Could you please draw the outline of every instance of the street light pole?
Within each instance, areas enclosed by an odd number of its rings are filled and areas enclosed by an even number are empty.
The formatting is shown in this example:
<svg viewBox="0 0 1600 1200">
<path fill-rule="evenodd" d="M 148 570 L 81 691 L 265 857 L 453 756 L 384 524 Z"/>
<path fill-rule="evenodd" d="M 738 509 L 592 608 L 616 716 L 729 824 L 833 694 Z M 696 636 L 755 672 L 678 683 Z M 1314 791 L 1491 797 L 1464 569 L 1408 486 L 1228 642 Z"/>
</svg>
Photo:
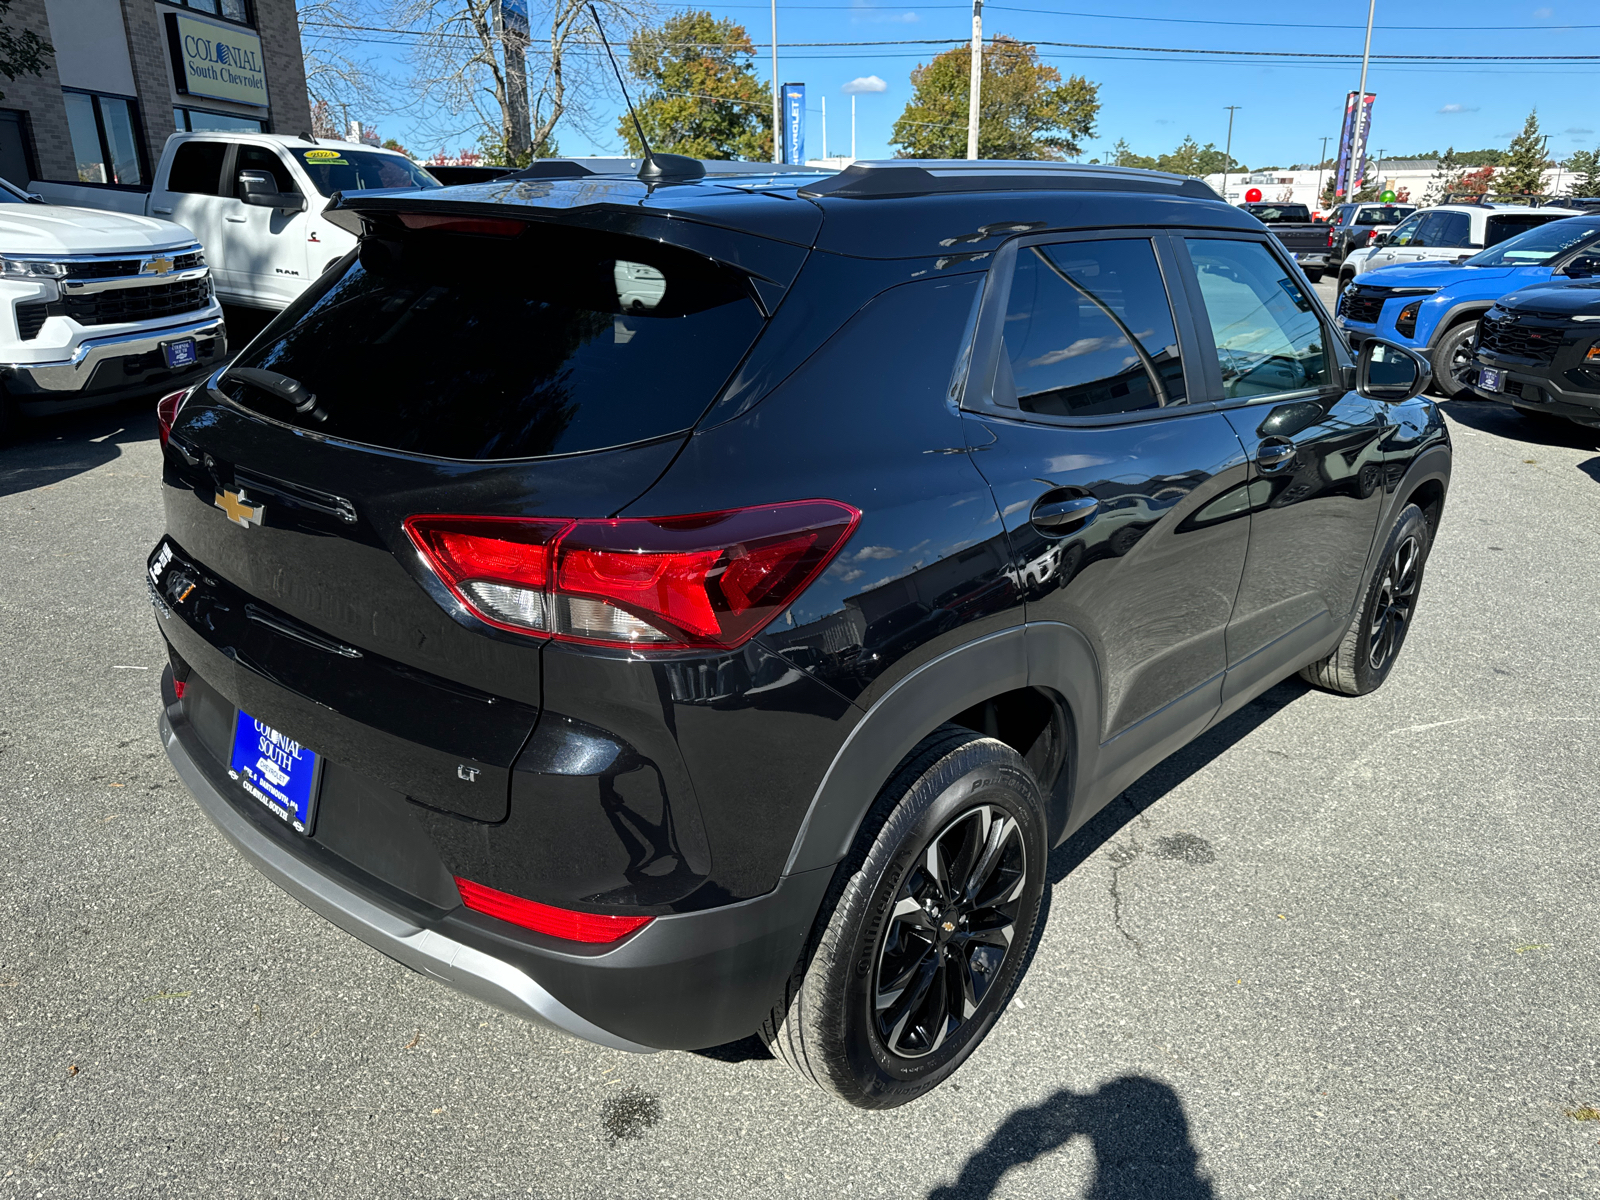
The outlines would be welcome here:
<svg viewBox="0 0 1600 1200">
<path fill-rule="evenodd" d="M 973 161 L 978 158 L 978 137 L 982 56 L 982 10 L 983 0 L 973 0 L 970 61 L 969 114 L 966 158 Z"/>
<path fill-rule="evenodd" d="M 1231 136 L 1234 119 L 1234 113 L 1243 106 L 1225 106 L 1230 113 L 1227 137 L 1225 145 L 1225 160 L 1222 187 L 1222 198 L 1226 203 L 1228 175 L 1231 167 Z"/>
<path fill-rule="evenodd" d="M 1365 115 L 1366 109 L 1365 97 L 1376 0 L 1369 0 L 1369 14 L 1367 23 L 1360 81 L 1356 102 L 1356 110 L 1351 149 L 1351 165 L 1352 175 L 1346 199 L 1353 200 L 1360 189 L 1352 173 L 1364 166 L 1366 141 Z"/>
<path fill-rule="evenodd" d="M 776 0 L 771 0 L 771 26 L 772 44 L 771 48 L 772 70 L 772 129 L 774 142 L 772 160 L 775 164 L 783 162 L 783 152 L 781 130 L 781 110 L 777 36 L 776 31 Z"/>
<path fill-rule="evenodd" d="M 1326 159 L 1326 147 L 1330 138 L 1325 136 L 1321 139 L 1322 143 L 1321 153 L 1318 162 L 1319 174 L 1314 206 L 1320 209 L 1322 202 L 1323 183 Z"/>
<path fill-rule="evenodd" d="M 852 93 L 851 98 L 851 158 L 853 162 L 857 156 L 856 145 L 856 108 L 857 98 L 856 94 Z"/>
</svg>

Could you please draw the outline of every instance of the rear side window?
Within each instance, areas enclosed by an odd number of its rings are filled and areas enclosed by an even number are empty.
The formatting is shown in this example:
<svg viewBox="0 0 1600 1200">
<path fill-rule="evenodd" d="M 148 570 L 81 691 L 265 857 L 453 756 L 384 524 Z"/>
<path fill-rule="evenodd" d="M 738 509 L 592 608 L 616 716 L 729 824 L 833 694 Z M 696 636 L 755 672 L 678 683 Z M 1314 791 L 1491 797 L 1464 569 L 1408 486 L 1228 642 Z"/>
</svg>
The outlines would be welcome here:
<svg viewBox="0 0 1600 1200">
<path fill-rule="evenodd" d="M 1399 246 L 1424 244 L 1415 240 L 1418 236 L 1424 222 L 1430 219 L 1430 214 L 1416 214 L 1404 221 L 1389 237 L 1389 244 Z"/>
<path fill-rule="evenodd" d="M 1433 215 L 1428 231 L 1429 237 L 1429 244 L 1438 247 L 1460 248 L 1468 246 L 1470 242 L 1470 219 L 1465 213 L 1441 212 Z"/>
<path fill-rule="evenodd" d="M 168 187 L 171 192 L 205 195 L 224 195 L 221 181 L 223 163 L 227 148 L 226 143 L 206 141 L 191 141 L 180 144 L 175 151 L 169 173 Z"/>
<path fill-rule="evenodd" d="M 1167 294 L 1151 243 L 1142 238 L 1027 246 L 1019 249 L 1010 289 L 995 402 L 1045 416 L 1083 416 L 1122 413 L 1181 403 L 1185 397 L 1182 363 Z"/>
<path fill-rule="evenodd" d="M 1219 239 L 1189 239 L 1188 244 L 1215 344 L 1226 398 L 1250 398 L 1325 386 L 1331 382 L 1324 332 L 1310 297 L 1260 243 Z"/>
<path fill-rule="evenodd" d="M 596 450 L 686 430 L 697 422 L 764 324 L 741 275 L 699 256 L 659 242 L 564 227 L 534 225 L 514 239 L 427 231 L 368 238 L 343 271 L 331 271 L 271 324 L 235 364 L 294 379 L 316 396 L 316 409 L 302 413 L 264 387 L 224 377 L 223 388 L 239 402 L 276 419 L 335 437 L 396 450 L 456 459 L 513 459 Z"/>
</svg>

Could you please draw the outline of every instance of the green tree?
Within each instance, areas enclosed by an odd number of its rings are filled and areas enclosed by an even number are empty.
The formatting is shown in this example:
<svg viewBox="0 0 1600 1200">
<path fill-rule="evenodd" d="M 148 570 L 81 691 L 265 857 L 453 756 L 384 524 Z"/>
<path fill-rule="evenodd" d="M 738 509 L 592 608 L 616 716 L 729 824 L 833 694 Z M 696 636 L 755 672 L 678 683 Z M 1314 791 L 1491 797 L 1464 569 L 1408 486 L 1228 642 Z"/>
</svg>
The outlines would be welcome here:
<svg viewBox="0 0 1600 1200">
<path fill-rule="evenodd" d="M 1464 167 L 1452 146 L 1447 148 L 1443 156 L 1437 158 L 1435 169 L 1429 180 L 1422 202 L 1424 206 L 1433 206 L 1444 202 L 1445 196 L 1459 189 Z"/>
<path fill-rule="evenodd" d="M 657 26 L 642 26 L 629 41 L 629 70 L 650 89 L 638 100 L 638 117 L 653 150 L 707 159 L 771 160 L 772 153 L 771 102 L 769 89 L 753 72 L 754 48 L 744 27 L 730 19 L 717 19 L 707 11 L 691 11 L 673 15 Z M 643 153 L 632 119 L 624 111 L 617 127 L 631 154 Z"/>
<path fill-rule="evenodd" d="M 1536 108 L 1527 117 L 1523 130 L 1510 144 L 1503 167 L 1496 177 L 1499 191 L 1510 194 L 1525 195 L 1536 194 L 1542 191 L 1544 173 L 1547 165 L 1543 139 L 1540 135 Z"/>
<path fill-rule="evenodd" d="M 999 34 L 982 55 L 978 147 L 980 159 L 1061 159 L 1082 153 L 1081 140 L 1092 136 L 1099 108 L 1098 85 L 1076 75 L 1063 81 L 1059 70 L 1039 63 L 1036 46 Z M 970 80 L 970 46 L 946 51 L 910 73 L 915 93 L 894 125 L 889 142 L 899 147 L 898 158 L 964 158 L 966 151 Z"/>
<path fill-rule="evenodd" d="M 1156 165 L 1160 170 L 1186 176 L 1199 177 L 1228 170 L 1240 171 L 1244 166 L 1235 159 L 1231 160 L 1215 147 L 1214 143 L 1208 143 L 1203 147 L 1199 146 L 1191 136 L 1187 136 L 1171 154 L 1160 155 Z"/>
<path fill-rule="evenodd" d="M 16 32 L 4 21 L 0 19 L 0 74 L 13 81 L 23 75 L 40 75 L 54 54 L 53 47 L 30 30 Z M 12 0 L 0 0 L 0 18 L 6 17 L 11 7 Z M 5 93 L 0 91 L 0 99 L 4 99 Z"/>
<path fill-rule="evenodd" d="M 1575 197 L 1589 197 L 1600 196 L 1600 147 L 1593 151 L 1582 151 L 1574 153 L 1566 163 L 1566 168 L 1574 176 L 1568 188 L 1567 195 Z"/>
<path fill-rule="evenodd" d="M 1136 154 L 1132 152 L 1125 139 L 1119 139 L 1114 145 L 1106 160 L 1109 165 L 1147 169 L 1155 169 L 1158 161 L 1153 157 Z"/>
</svg>

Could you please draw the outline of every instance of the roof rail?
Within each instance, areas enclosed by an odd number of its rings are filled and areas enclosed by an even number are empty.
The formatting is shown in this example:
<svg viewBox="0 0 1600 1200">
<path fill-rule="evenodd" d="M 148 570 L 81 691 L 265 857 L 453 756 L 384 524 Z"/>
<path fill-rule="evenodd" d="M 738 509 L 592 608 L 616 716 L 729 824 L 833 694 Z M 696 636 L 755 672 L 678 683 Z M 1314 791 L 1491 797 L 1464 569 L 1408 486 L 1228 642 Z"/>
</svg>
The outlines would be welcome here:
<svg viewBox="0 0 1600 1200">
<path fill-rule="evenodd" d="M 876 199 L 970 192 L 1033 190 L 1059 190 L 1156 193 L 1219 201 L 1221 197 L 1201 180 L 1141 169 L 1028 160 L 897 160 L 858 161 L 831 177 L 801 188 L 798 194 L 808 198 L 830 197 Z"/>
</svg>

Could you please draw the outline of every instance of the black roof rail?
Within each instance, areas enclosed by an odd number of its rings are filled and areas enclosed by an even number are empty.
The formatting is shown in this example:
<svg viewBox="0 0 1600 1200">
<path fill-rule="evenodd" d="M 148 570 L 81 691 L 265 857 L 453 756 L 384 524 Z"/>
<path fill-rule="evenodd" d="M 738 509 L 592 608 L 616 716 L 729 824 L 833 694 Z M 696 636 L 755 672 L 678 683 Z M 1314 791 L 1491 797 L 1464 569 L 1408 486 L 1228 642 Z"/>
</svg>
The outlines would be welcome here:
<svg viewBox="0 0 1600 1200">
<path fill-rule="evenodd" d="M 889 198 L 972 192 L 1031 190 L 1060 190 L 1156 193 L 1219 201 L 1221 197 L 1201 180 L 1142 169 L 1028 160 L 882 160 L 855 162 L 836 175 L 799 189 L 802 197 Z"/>
</svg>

